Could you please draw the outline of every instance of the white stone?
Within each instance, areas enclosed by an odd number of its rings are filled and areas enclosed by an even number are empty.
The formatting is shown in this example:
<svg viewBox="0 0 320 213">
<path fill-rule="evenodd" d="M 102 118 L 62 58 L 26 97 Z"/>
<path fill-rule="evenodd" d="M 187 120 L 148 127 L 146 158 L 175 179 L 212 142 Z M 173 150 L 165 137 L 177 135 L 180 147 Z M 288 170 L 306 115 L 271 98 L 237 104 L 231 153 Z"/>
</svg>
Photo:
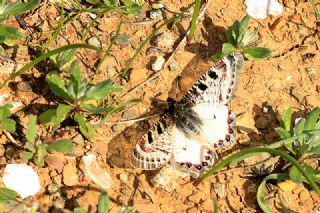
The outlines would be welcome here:
<svg viewBox="0 0 320 213">
<path fill-rule="evenodd" d="M 283 6 L 275 0 L 246 0 L 246 5 L 247 7 L 246 11 L 252 18 L 259 19 L 264 19 L 271 15 L 276 16 L 281 14 L 283 9 Z"/>
<path fill-rule="evenodd" d="M 38 175 L 33 169 L 33 168 L 25 164 L 9 164 L 5 167 L 4 172 L 4 174 L 2 178 L 2 180 L 5 186 L 6 187 L 15 191 L 20 194 L 21 198 L 23 199 L 29 196 L 33 196 L 34 195 L 41 190 L 41 186 L 39 180 Z"/>
<path fill-rule="evenodd" d="M 104 169 L 100 167 L 98 162 L 96 159 L 96 155 L 92 154 L 87 154 L 89 155 L 83 156 L 83 160 L 85 167 L 86 172 L 88 176 L 91 180 L 102 188 L 105 189 L 111 188 L 112 184 L 112 179 L 109 173 Z"/>
<path fill-rule="evenodd" d="M 152 64 L 152 70 L 155 71 L 160 71 L 162 68 L 165 62 L 165 59 L 161 56 L 159 56 L 156 60 L 154 64 Z"/>
</svg>

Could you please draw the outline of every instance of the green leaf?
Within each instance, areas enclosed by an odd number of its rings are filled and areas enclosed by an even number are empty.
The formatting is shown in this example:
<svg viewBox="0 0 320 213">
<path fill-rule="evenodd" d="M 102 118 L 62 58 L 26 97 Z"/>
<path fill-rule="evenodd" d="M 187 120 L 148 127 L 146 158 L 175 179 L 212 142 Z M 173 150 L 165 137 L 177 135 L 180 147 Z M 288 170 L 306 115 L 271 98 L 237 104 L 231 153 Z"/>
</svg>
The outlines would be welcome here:
<svg viewBox="0 0 320 213">
<path fill-rule="evenodd" d="M 65 139 L 61 139 L 63 140 L 60 140 L 49 145 L 48 144 L 47 150 L 50 152 L 57 152 L 66 153 L 70 152 L 73 148 L 73 144 L 71 140 Z"/>
<path fill-rule="evenodd" d="M 239 27 L 239 34 L 237 40 L 236 38 L 237 44 L 240 44 L 242 41 L 244 37 L 245 33 L 248 29 L 250 18 L 249 14 L 248 16 L 247 14 L 241 21 Z"/>
<path fill-rule="evenodd" d="M 64 120 L 65 120 L 68 115 L 68 113 L 72 110 L 72 106 L 67 105 L 63 104 L 59 104 L 56 111 L 56 114 L 58 122 L 60 123 Z"/>
<path fill-rule="evenodd" d="M 2 25 L 0 25 L 0 36 L 3 36 L 5 40 L 14 40 L 21 39 L 25 36 L 15 28 L 13 27 Z"/>
<path fill-rule="evenodd" d="M 299 135 L 303 133 L 305 124 L 305 118 L 301 118 L 296 124 L 294 128 L 294 131 L 295 135 Z"/>
<path fill-rule="evenodd" d="M 77 100 L 80 87 L 81 83 L 80 85 L 81 78 L 80 65 L 79 61 L 74 61 L 71 65 L 69 70 L 72 84 L 73 88 L 73 94 L 75 94 L 75 97 Z"/>
<path fill-rule="evenodd" d="M 282 116 L 281 125 L 281 127 L 285 129 L 288 132 L 290 132 L 291 128 L 291 124 L 292 112 L 292 108 L 290 107 L 288 108 L 284 111 L 284 112 Z"/>
<path fill-rule="evenodd" d="M 32 152 L 33 153 L 37 152 L 36 151 L 36 147 L 31 143 L 27 142 L 25 146 L 25 148 Z"/>
<path fill-rule="evenodd" d="M 9 131 L 11 132 L 15 132 L 16 128 L 16 123 L 13 119 L 7 118 L 2 121 L 2 125 L 4 129 Z"/>
<path fill-rule="evenodd" d="M 279 135 L 281 138 L 281 139 L 290 138 L 291 136 L 291 134 L 283 128 L 282 127 L 278 127 L 276 128 L 275 129 L 275 130 Z"/>
<path fill-rule="evenodd" d="M 102 192 L 99 198 L 98 207 L 98 213 L 108 213 L 109 211 L 109 198 L 107 194 L 108 193 L 103 192 L 103 194 Z"/>
<path fill-rule="evenodd" d="M 307 117 L 306 120 L 304 127 L 304 131 L 313 130 L 319 118 L 320 112 L 320 108 L 316 108 L 310 112 Z"/>
<path fill-rule="evenodd" d="M 47 149 L 47 145 L 42 143 L 37 146 L 37 151 L 36 156 L 35 154 L 33 161 L 34 159 L 34 163 L 40 167 L 44 166 L 44 159 L 47 155 L 48 154 L 46 150 Z"/>
<path fill-rule="evenodd" d="M 15 200 L 18 195 L 18 193 L 13 190 L 6 188 L 0 188 L 0 202 L 3 203 L 9 200 Z"/>
<path fill-rule="evenodd" d="M 222 49 L 222 51 L 223 55 L 227 55 L 236 51 L 236 49 L 232 44 L 228 43 L 224 43 Z"/>
<path fill-rule="evenodd" d="M 87 211 L 81 208 L 75 208 L 73 212 L 76 213 L 87 213 Z"/>
<path fill-rule="evenodd" d="M 269 57 L 271 53 L 271 50 L 267 48 L 255 47 L 251 48 L 247 48 L 243 50 L 245 51 L 243 51 L 245 57 L 250 60 L 256 60 Z"/>
<path fill-rule="evenodd" d="M 25 151 L 19 154 L 20 158 L 24 160 L 28 160 L 32 158 L 34 154 L 35 153 Z"/>
<path fill-rule="evenodd" d="M 5 12 L 10 15 L 14 15 L 26 12 L 35 8 L 39 5 L 40 1 L 41 0 L 31 0 L 30 2 L 22 3 L 20 1 L 13 4 L 8 7 Z"/>
<path fill-rule="evenodd" d="M 223 54 L 222 52 L 217 52 L 219 53 L 216 53 L 210 58 L 214 61 L 218 61 L 222 59 L 224 55 Z"/>
<path fill-rule="evenodd" d="M 68 114 L 72 109 L 72 107 L 68 105 L 63 104 L 59 104 L 57 108 L 58 109 L 50 109 L 40 114 L 39 119 L 41 123 L 46 124 L 52 126 L 60 124 L 63 121 L 67 118 Z"/>
<path fill-rule="evenodd" d="M 303 174 L 296 168 L 298 167 L 292 166 L 289 170 L 289 175 L 291 180 L 295 182 L 300 184 L 301 183 L 302 183 L 303 178 Z"/>
<path fill-rule="evenodd" d="M 75 113 L 74 120 L 79 123 L 79 128 L 81 133 L 90 141 L 93 136 L 94 132 L 94 127 L 88 122 L 87 121 L 85 118 L 85 117 L 78 113 Z"/>
<path fill-rule="evenodd" d="M 265 186 L 267 181 L 272 179 L 279 180 L 284 180 L 289 179 L 289 178 L 288 174 L 284 173 L 275 173 L 277 174 L 273 174 L 269 175 L 262 180 L 258 188 L 256 198 L 257 196 L 257 200 L 260 207 L 263 211 L 263 212 L 268 213 L 273 213 L 273 212 L 268 203 L 265 199 L 265 190 L 266 186 Z"/>
<path fill-rule="evenodd" d="M 70 49 L 72 50 L 67 50 L 59 54 L 54 55 L 50 56 L 50 59 L 53 64 L 58 68 L 60 69 L 66 64 L 72 60 L 77 51 L 77 49 Z"/>
<path fill-rule="evenodd" d="M 259 31 L 258 28 L 255 28 L 253 32 L 249 33 L 245 33 L 245 34 L 241 42 L 240 47 L 243 48 L 249 45 L 256 37 Z"/>
<path fill-rule="evenodd" d="M 48 82 L 50 90 L 56 95 L 63 98 L 67 100 L 69 100 L 69 96 L 67 90 L 65 86 L 65 83 L 60 77 L 57 73 L 58 72 L 51 71 L 53 72 L 49 72 L 46 76 L 46 81 Z"/>
<path fill-rule="evenodd" d="M 84 103 L 80 104 L 81 107 L 85 109 L 91 113 L 96 114 L 100 114 L 106 112 L 107 112 L 108 109 L 107 108 L 97 107 L 91 104 L 87 104 Z"/>
<path fill-rule="evenodd" d="M 108 95 L 112 92 L 122 91 L 123 87 L 121 86 L 112 85 L 112 81 L 110 80 L 105 80 L 94 86 L 90 87 L 91 88 L 87 91 L 85 100 L 98 100 L 102 99 Z"/>
<path fill-rule="evenodd" d="M 134 99 L 132 100 L 131 100 L 121 104 L 115 108 L 114 108 L 107 113 L 110 115 L 111 115 L 118 112 L 123 110 L 127 107 L 137 103 L 142 101 L 139 99 Z"/>
<path fill-rule="evenodd" d="M 0 106 L 0 121 L 2 121 L 7 118 L 11 116 L 10 108 L 12 108 L 12 105 L 10 104 L 5 104 L 4 106 Z"/>
<path fill-rule="evenodd" d="M 37 127 L 36 123 L 37 121 L 37 117 L 34 115 L 29 115 L 28 118 L 28 122 L 29 120 L 27 127 L 27 129 L 26 138 L 29 143 L 34 144 L 37 133 Z"/>
</svg>

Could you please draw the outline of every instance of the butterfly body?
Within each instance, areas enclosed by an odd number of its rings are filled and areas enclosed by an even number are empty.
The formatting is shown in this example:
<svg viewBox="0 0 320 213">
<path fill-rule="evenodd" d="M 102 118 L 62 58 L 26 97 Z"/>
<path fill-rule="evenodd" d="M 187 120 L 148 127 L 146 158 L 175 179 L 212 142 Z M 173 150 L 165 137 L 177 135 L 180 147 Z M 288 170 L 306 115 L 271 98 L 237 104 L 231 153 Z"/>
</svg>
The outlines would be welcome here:
<svg viewBox="0 0 320 213">
<path fill-rule="evenodd" d="M 230 100 L 235 83 L 237 71 L 241 69 L 243 58 L 241 54 L 234 53 L 227 56 L 217 63 L 197 81 L 179 102 L 171 101 L 165 115 L 149 130 L 147 134 L 140 139 L 133 152 L 132 164 L 136 167 L 143 169 L 155 169 L 160 167 L 169 162 L 173 166 L 181 170 L 189 172 L 191 176 L 195 177 L 207 170 L 213 165 L 216 157 L 213 149 L 231 144 L 234 140 L 235 122 L 234 114 L 227 108 L 226 103 Z"/>
</svg>

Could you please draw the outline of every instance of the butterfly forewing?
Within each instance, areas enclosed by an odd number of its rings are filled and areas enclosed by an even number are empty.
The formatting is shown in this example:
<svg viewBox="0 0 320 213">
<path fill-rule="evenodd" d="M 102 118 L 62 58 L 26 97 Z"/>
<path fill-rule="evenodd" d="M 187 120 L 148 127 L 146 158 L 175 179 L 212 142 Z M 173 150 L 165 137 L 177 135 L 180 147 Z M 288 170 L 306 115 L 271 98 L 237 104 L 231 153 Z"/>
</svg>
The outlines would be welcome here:
<svg viewBox="0 0 320 213">
<path fill-rule="evenodd" d="M 244 60 L 242 55 L 238 53 L 234 53 L 227 56 L 218 62 L 205 73 L 199 79 L 191 88 L 185 95 L 181 102 L 181 103 L 192 104 L 198 104 L 207 103 L 205 104 L 220 103 L 225 104 L 231 99 L 237 73 L 241 69 L 243 61 Z"/>
</svg>

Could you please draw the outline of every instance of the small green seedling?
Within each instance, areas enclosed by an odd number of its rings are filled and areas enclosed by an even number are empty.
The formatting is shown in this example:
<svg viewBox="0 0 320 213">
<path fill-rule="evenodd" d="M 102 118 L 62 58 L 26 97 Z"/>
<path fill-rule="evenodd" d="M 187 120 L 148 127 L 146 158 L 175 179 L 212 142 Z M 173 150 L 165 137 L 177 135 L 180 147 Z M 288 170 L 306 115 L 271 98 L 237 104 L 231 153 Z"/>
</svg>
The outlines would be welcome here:
<svg viewBox="0 0 320 213">
<path fill-rule="evenodd" d="M 29 10 L 31 10 L 35 8 L 39 5 L 40 1 L 38 0 L 32 0 L 29 2 L 24 3 L 20 1 L 15 1 L 17 2 L 11 3 L 6 0 L 0 0 L 0 22 L 5 20 L 10 16 L 11 16 L 23 13 Z M 2 25 L 0 23 L 0 43 L 4 43 L 7 45 L 11 45 L 13 42 L 13 40 L 21 39 L 25 36 L 16 29 L 16 28 L 8 26 Z M 4 50 L 3 49 L 0 45 L 0 52 Z"/>
<path fill-rule="evenodd" d="M 222 51 L 215 54 L 212 58 L 214 60 L 219 60 L 224 57 L 224 56 L 234 52 L 241 52 L 249 60 L 256 60 L 266 58 L 272 53 L 269 48 L 256 47 L 254 41 L 258 33 L 258 29 L 256 28 L 251 32 L 249 32 L 249 24 L 250 18 L 247 14 L 241 21 L 236 20 L 232 26 L 226 31 L 227 43 L 224 43 L 222 47 Z"/>
<path fill-rule="evenodd" d="M 12 108 L 12 105 L 10 104 L 6 104 L 2 106 L 0 106 L 0 121 L 2 128 L 11 132 L 14 132 L 16 128 L 16 123 L 13 119 L 9 118 L 11 115 L 10 108 Z"/>
<path fill-rule="evenodd" d="M 20 155 L 21 158 L 25 160 L 33 159 L 33 162 L 37 165 L 41 167 L 44 166 L 45 162 L 45 158 L 48 154 L 49 153 L 58 152 L 63 153 L 67 153 L 71 151 L 73 147 L 72 141 L 64 139 L 60 140 L 48 145 L 39 140 L 36 140 L 37 132 L 37 117 L 34 115 L 30 115 L 29 118 L 29 122 L 27 128 L 27 132 L 26 137 L 27 141 L 25 147 L 28 151 L 22 152 Z"/>
<path fill-rule="evenodd" d="M 133 15 L 138 15 L 141 13 L 141 9 L 139 3 L 140 5 L 141 1 L 137 3 L 136 1 L 132 0 L 85 0 L 90 4 L 95 5 L 95 8 L 89 9 L 90 12 L 95 12 L 101 14 L 102 14 L 108 11 L 113 12 L 120 13 L 120 14 L 128 16 Z"/>
<path fill-rule="evenodd" d="M 100 195 L 98 203 L 98 208 L 97 212 L 100 213 L 108 213 L 109 211 L 110 200 L 107 194 L 108 193 L 102 192 Z M 133 208 L 129 207 L 122 207 L 119 211 L 119 213 L 134 213 L 137 211 Z M 89 212 L 81 208 L 75 208 L 74 211 L 74 213 L 87 213 Z"/>
<path fill-rule="evenodd" d="M 122 92 L 123 86 L 113 85 L 111 80 L 105 80 L 95 85 L 91 84 L 87 78 L 82 80 L 79 61 L 74 60 L 68 68 L 64 65 L 69 63 L 74 53 L 71 51 L 63 55 L 68 56 L 69 60 L 65 60 L 60 56 L 53 58 L 55 64 L 63 67 L 65 72 L 69 75 L 67 79 L 61 77 L 59 73 L 55 71 L 53 71 L 47 74 L 46 79 L 49 85 L 50 90 L 56 95 L 64 99 L 67 104 L 68 105 L 60 103 L 56 109 L 50 109 L 42 113 L 39 117 L 40 122 L 51 126 L 58 125 L 63 121 L 70 116 L 79 124 L 79 128 L 82 134 L 90 141 L 98 125 L 95 126 L 87 121 L 87 119 L 80 113 L 84 111 L 87 112 L 85 113 L 103 115 L 107 118 L 114 113 L 124 109 L 125 107 L 139 101 L 135 100 L 127 102 L 118 106 L 114 106 L 114 101 L 109 101 L 107 105 L 102 107 L 98 106 L 98 102 L 106 99 L 114 92 Z"/>
</svg>

